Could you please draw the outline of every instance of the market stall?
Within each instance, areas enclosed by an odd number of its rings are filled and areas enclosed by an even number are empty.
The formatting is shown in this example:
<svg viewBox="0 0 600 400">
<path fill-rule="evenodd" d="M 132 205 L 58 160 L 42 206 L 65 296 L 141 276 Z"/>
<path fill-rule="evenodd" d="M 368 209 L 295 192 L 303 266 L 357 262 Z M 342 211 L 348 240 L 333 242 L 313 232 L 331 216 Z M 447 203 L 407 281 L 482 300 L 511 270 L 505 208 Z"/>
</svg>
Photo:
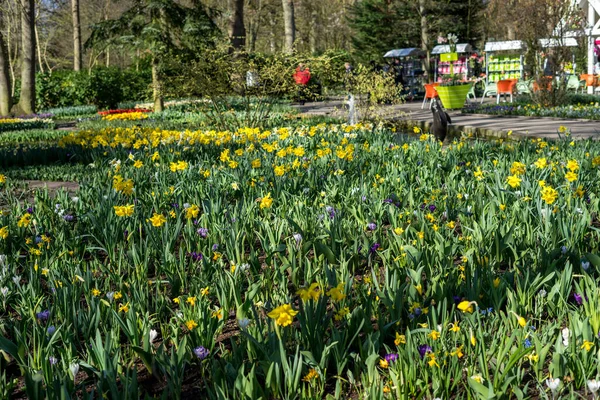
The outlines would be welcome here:
<svg viewBox="0 0 600 400">
<path fill-rule="evenodd" d="M 525 44 L 521 41 L 516 40 L 512 41 L 488 42 L 485 44 L 486 66 L 486 84 L 497 82 L 501 80 L 514 79 L 522 79 L 524 76 L 523 70 L 524 62 L 524 56 Z"/>
<path fill-rule="evenodd" d="M 573 48 L 578 47 L 578 43 L 576 39 L 572 37 L 567 37 L 560 39 L 555 38 L 549 39 L 540 39 L 540 43 L 541 47 L 545 49 L 549 49 L 557 47 L 569 47 Z M 575 74 L 576 69 L 575 54 L 576 53 L 572 52 L 572 61 L 570 66 L 563 66 L 563 71 L 567 74 Z"/>
<path fill-rule="evenodd" d="M 456 44 L 456 50 L 452 52 L 451 51 L 450 45 L 446 44 L 438 45 L 434 47 L 431 53 L 434 57 L 435 62 L 434 69 L 434 82 L 440 82 L 443 80 L 444 76 L 448 76 L 452 74 L 459 75 L 463 75 L 463 79 L 467 79 L 469 75 L 469 65 L 468 58 L 474 51 L 471 45 L 466 43 Z M 456 61 L 445 61 L 441 55 L 450 53 L 457 53 L 458 57 Z"/>
<path fill-rule="evenodd" d="M 403 72 L 405 90 L 410 94 L 415 95 L 422 90 L 424 72 L 422 68 L 422 59 L 426 53 L 418 48 L 405 48 L 403 49 L 397 49 L 388 51 L 384 56 L 384 58 L 391 58 L 398 59 Z"/>
</svg>

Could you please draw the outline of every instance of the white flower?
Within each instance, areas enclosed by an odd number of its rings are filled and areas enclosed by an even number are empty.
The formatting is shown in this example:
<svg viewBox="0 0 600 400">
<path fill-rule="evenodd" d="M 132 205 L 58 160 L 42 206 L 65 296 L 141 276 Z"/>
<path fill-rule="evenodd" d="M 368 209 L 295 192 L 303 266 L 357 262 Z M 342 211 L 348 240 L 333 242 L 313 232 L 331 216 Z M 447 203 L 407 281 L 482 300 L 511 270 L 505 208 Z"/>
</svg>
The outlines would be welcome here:
<svg viewBox="0 0 600 400">
<path fill-rule="evenodd" d="M 546 290 L 542 289 L 537 293 L 542 297 L 545 297 L 547 294 Z"/>
<path fill-rule="evenodd" d="M 79 201 L 79 197 L 75 196 L 70 199 L 75 203 L 77 203 Z"/>
<path fill-rule="evenodd" d="M 239 269 L 242 271 L 247 271 L 250 267 L 250 265 L 246 263 L 239 265 Z"/>
<path fill-rule="evenodd" d="M 156 330 L 152 329 L 149 332 L 149 342 L 152 343 L 153 343 L 157 336 L 158 336 L 158 332 Z"/>
<path fill-rule="evenodd" d="M 8 295 L 9 291 L 8 287 L 3 287 L 1 289 L 0 287 L 0 292 L 5 298 Z"/>
<path fill-rule="evenodd" d="M 464 196 L 465 199 L 468 199 L 469 198 L 469 194 L 467 193 L 465 193 Z"/>
<path fill-rule="evenodd" d="M 190 206 L 190 204 L 188 203 L 184 203 L 183 206 L 184 209 L 188 209 Z"/>
<path fill-rule="evenodd" d="M 568 347 L 569 343 L 570 332 L 569 328 L 565 327 L 566 328 L 563 328 L 561 332 L 563 340 L 563 345 Z"/>
<path fill-rule="evenodd" d="M 238 324 L 240 328 L 240 329 L 244 330 L 249 326 L 250 322 L 250 320 L 246 318 L 243 318 L 238 320 Z"/>
<path fill-rule="evenodd" d="M 590 379 L 592 380 L 587 380 L 587 386 L 594 396 L 595 397 L 596 396 L 596 392 L 600 389 L 600 381 L 599 381 L 595 379 Z"/>
<path fill-rule="evenodd" d="M 22 276 L 17 276 L 19 275 L 15 276 L 12 278 L 13 282 L 17 285 L 20 283 L 21 277 Z"/>
<path fill-rule="evenodd" d="M 560 379 L 556 378 L 549 378 L 545 380 L 546 384 L 551 391 L 553 395 L 557 392 L 556 391 L 560 384 Z"/>
<path fill-rule="evenodd" d="M 78 373 L 80 367 L 79 363 L 71 363 L 69 367 L 69 369 L 73 377 L 74 380 L 75 378 Z"/>
</svg>

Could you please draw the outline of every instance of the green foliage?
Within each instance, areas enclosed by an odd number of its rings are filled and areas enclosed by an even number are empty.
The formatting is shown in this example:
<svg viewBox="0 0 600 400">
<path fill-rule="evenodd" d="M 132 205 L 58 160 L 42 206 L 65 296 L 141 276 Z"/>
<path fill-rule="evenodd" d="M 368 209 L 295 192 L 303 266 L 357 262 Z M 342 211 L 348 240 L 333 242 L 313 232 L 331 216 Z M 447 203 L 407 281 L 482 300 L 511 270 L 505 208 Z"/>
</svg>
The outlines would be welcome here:
<svg viewBox="0 0 600 400">
<path fill-rule="evenodd" d="M 93 104 L 102 109 L 107 108 L 116 108 L 119 102 L 126 100 L 147 100 L 150 96 L 151 73 L 149 69 L 143 69 L 139 71 L 132 69 L 123 69 L 115 67 L 94 69 L 90 72 L 58 71 L 48 74 L 38 74 L 36 89 L 38 105 L 42 108 L 46 108 L 87 105 Z"/>
<path fill-rule="evenodd" d="M 366 0 L 355 2 L 351 9 L 350 25 L 356 34 L 351 38 L 356 57 L 364 61 L 375 60 L 379 61 L 385 52 L 392 49 L 406 47 L 420 47 L 420 33 L 417 29 L 419 25 L 415 11 L 403 6 L 401 2 L 392 2 L 385 0 Z"/>
<path fill-rule="evenodd" d="M 457 140 L 445 147 L 428 136 L 397 135 L 376 125 L 299 125 L 294 128 L 186 131 L 133 126 L 98 126 L 65 138 L 63 150 L 89 162 L 85 165 L 24 168 L 24 174 L 65 179 L 70 169 L 81 181 L 76 193 L 25 190 L 14 178 L 18 172 L 11 169 L 1 187 L 0 242 L 0 368 L 0 392 L 4 397 L 95 398 L 102 394 L 112 399 L 160 398 L 269 399 L 367 398 L 372 399 L 500 399 L 549 398 L 548 376 L 559 379 L 558 395 L 585 393 L 587 380 L 598 378 L 600 314 L 598 205 L 600 145 L 597 141 L 493 141 Z M 542 180 L 558 193 L 549 205 L 538 182 Z M 289 321 L 270 314 L 284 304 L 290 308 Z M 118 216 L 114 208 L 131 204 L 131 216 Z M 521 180 L 519 187 L 508 186 L 506 178 L 517 173 Z M 246 110 L 242 100 L 230 100 L 238 113 Z M 576 180 L 570 183 L 564 175 L 575 170 Z M 285 112 L 285 103 L 273 108 Z"/>
</svg>

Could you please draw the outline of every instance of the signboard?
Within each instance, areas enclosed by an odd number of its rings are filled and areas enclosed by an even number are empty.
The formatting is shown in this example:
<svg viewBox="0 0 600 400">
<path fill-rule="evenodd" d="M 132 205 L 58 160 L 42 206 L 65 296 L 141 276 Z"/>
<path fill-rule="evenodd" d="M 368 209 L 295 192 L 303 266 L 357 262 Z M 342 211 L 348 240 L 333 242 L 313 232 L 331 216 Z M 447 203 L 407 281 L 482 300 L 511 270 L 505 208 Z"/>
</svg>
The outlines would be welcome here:
<svg viewBox="0 0 600 400">
<path fill-rule="evenodd" d="M 444 62 L 448 62 L 457 61 L 458 59 L 458 54 L 456 53 L 443 53 L 441 54 L 440 55 L 440 61 Z"/>
</svg>

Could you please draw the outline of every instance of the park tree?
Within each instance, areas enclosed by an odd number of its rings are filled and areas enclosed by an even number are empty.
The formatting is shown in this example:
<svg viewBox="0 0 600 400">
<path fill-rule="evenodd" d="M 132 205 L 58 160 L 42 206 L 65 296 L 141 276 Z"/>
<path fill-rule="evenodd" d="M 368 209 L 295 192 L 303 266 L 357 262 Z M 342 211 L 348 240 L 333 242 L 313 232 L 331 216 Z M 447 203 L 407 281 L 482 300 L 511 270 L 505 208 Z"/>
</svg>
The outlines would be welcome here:
<svg viewBox="0 0 600 400">
<path fill-rule="evenodd" d="M 21 86 L 20 97 L 16 112 L 18 114 L 33 114 L 35 111 L 35 86 L 36 52 L 35 29 L 35 0 L 20 0 L 21 4 L 21 64 Z"/>
<path fill-rule="evenodd" d="M 101 21 L 93 27 L 91 35 L 86 43 L 86 47 L 98 46 L 102 47 L 112 42 L 121 47 L 138 50 L 151 57 L 154 110 L 158 112 L 162 111 L 164 107 L 163 97 L 164 61 L 168 56 L 183 51 L 199 51 L 203 44 L 208 44 L 214 37 L 217 29 L 199 1 L 193 1 L 190 7 L 181 5 L 173 0 L 135 0 L 133 6 L 116 19 Z"/>
<path fill-rule="evenodd" d="M 283 18 L 284 23 L 285 41 L 285 45 L 284 49 L 286 53 L 290 53 L 293 51 L 296 38 L 295 18 L 294 11 L 294 4 L 293 0 L 282 0 Z"/>
<path fill-rule="evenodd" d="M 0 116 L 6 116 L 10 113 L 12 106 L 11 81 L 9 67 L 9 60 L 7 48 L 3 32 L 4 28 L 1 24 L 2 24 L 4 20 L 1 8 L 0 11 Z"/>
<path fill-rule="evenodd" d="M 244 49 L 246 44 L 246 31 L 244 23 L 244 0 L 229 0 L 229 11 L 230 15 L 229 20 L 229 29 L 228 31 L 232 48 L 238 51 Z"/>
<path fill-rule="evenodd" d="M 72 9 L 73 31 L 73 39 L 74 51 L 73 55 L 74 59 L 74 71 L 80 71 L 82 67 L 83 60 L 82 49 L 81 28 L 80 17 L 80 9 L 79 0 L 71 0 Z"/>
</svg>

